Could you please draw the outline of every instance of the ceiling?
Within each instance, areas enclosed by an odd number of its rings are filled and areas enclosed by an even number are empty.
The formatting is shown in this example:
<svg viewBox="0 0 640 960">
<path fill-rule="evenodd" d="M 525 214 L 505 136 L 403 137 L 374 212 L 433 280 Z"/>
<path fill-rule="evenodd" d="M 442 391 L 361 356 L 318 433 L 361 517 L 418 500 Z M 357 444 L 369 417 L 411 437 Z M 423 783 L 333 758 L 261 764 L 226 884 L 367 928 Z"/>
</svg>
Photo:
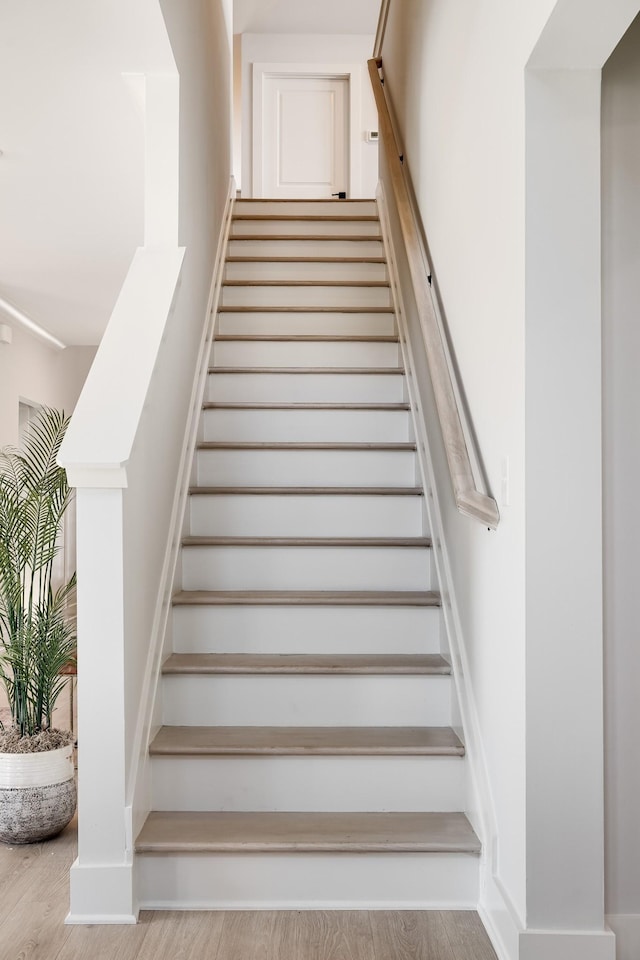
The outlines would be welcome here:
<svg viewBox="0 0 640 960">
<path fill-rule="evenodd" d="M 144 128 L 138 86 L 122 75 L 176 70 L 158 0 L 0 0 L 0 296 L 67 345 L 97 344 L 101 339 L 136 246 L 143 244 Z M 374 34 L 380 0 L 234 0 L 234 32 L 345 33 Z"/>
<path fill-rule="evenodd" d="M 122 73 L 175 68 L 157 1 L 140 0 L 4 0 L 0 5 L 0 252 L 0 296 L 67 344 L 95 344 L 100 340 L 134 251 L 143 239 L 143 115 Z"/>
<path fill-rule="evenodd" d="M 380 6 L 380 0 L 234 0 L 234 33 L 245 33 L 356 34 L 375 34 Z"/>
</svg>

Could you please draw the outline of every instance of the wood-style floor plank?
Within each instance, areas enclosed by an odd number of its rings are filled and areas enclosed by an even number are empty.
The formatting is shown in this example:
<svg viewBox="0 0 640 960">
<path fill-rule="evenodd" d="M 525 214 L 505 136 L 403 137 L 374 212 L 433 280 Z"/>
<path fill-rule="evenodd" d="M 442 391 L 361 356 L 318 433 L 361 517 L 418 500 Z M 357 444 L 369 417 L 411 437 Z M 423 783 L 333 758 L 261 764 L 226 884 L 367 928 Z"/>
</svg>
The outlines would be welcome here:
<svg viewBox="0 0 640 960">
<path fill-rule="evenodd" d="M 64 918 L 68 910 L 68 879 L 66 873 L 55 872 L 48 879 L 31 877 L 34 882 L 31 891 L 23 896 L 15 907 L 0 924 L 0 956 L 5 960 L 49 960 L 56 957 L 65 944 L 71 932 L 71 928 L 64 925 Z"/>
<path fill-rule="evenodd" d="M 126 925 L 74 926 L 70 928 L 70 933 L 60 952 L 47 954 L 47 960 L 113 960 L 137 960 L 149 927 L 143 923 L 135 925 Z M 170 954 L 156 954 L 156 960 L 160 960 L 165 957 L 169 960 Z"/>
<path fill-rule="evenodd" d="M 57 838 L 47 843 L 27 845 L 8 845 L 0 843 L 0 941 L 3 922 L 7 919 L 14 907 L 24 898 L 35 900 L 43 900 L 47 898 L 52 883 L 60 876 L 68 877 L 68 872 L 75 855 L 76 820 Z"/>
<path fill-rule="evenodd" d="M 172 960 L 199 960 L 203 958 L 214 960 L 217 953 L 225 916 L 223 912 L 195 911 L 191 912 L 175 911 L 146 911 L 140 914 L 140 925 L 145 927 L 147 931 L 136 960 L 158 960 L 163 957 Z"/>
<path fill-rule="evenodd" d="M 451 947 L 441 915 L 438 911 L 425 912 L 399 911 L 381 911 L 371 913 L 370 917 L 376 958 L 388 957 L 394 960 L 458 960 Z"/>
<path fill-rule="evenodd" d="M 277 914 L 269 911 L 233 911 L 224 913 L 224 921 L 217 951 L 206 955 L 211 960 L 270 960 L 273 940 L 273 930 Z"/>
<path fill-rule="evenodd" d="M 327 912 L 323 911 L 280 912 L 276 917 L 269 960 L 376 960 L 368 912 L 355 911 Z"/>
<path fill-rule="evenodd" d="M 446 933 L 452 948 L 452 956 L 457 960 L 496 960 L 496 956 L 488 936 L 477 913 L 473 911 L 449 911 L 441 915 L 446 918 Z"/>
</svg>

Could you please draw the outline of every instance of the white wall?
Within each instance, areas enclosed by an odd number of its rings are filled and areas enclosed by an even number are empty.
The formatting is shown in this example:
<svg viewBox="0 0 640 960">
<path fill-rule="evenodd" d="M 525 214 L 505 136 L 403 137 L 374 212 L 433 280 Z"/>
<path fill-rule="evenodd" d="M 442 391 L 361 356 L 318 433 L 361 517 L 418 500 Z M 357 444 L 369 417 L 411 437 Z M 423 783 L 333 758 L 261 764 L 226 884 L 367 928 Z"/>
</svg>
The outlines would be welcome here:
<svg viewBox="0 0 640 960">
<path fill-rule="evenodd" d="M 640 834 L 638 830 L 638 807 L 640 803 L 640 752 L 638 748 L 640 669 L 638 634 L 637 534 L 640 529 L 640 505 L 636 494 L 640 471 L 640 433 L 638 377 L 640 366 L 640 267 L 640 16 L 633 24 L 604 68 L 602 93 L 603 307 L 603 367 L 605 611 L 606 803 L 606 908 L 619 938 L 619 960 L 634 960 L 640 953 Z"/>
<path fill-rule="evenodd" d="M 12 344 L 0 344 L 0 447 L 18 443 L 18 410 L 20 401 L 63 409 L 68 413 L 72 412 L 94 357 L 96 347 L 70 347 L 61 351 L 51 347 L 16 325 L 12 331 Z"/>
<path fill-rule="evenodd" d="M 393 0 L 382 54 L 386 89 L 396 109 L 408 166 L 425 226 L 431 258 L 491 490 L 498 501 L 502 521 L 494 534 L 456 512 L 435 426 L 432 431 L 445 531 L 492 792 L 499 838 L 496 873 L 522 922 L 526 913 L 525 821 L 524 452 L 524 64 L 552 5 L 552 0 L 521 6 L 489 0 L 451 4 L 443 0 Z M 510 490 L 507 504 L 501 482 L 502 462 L 509 458 Z"/>
<path fill-rule="evenodd" d="M 491 485 L 501 502 L 501 527 L 491 540 L 464 526 L 445 495 L 445 522 L 494 803 L 498 837 L 494 899 L 485 891 L 484 909 L 505 955 L 560 957 L 612 956 L 613 945 L 603 928 L 602 640 L 601 623 L 600 276 L 599 69 L 639 7 L 634 2 L 538 3 L 523 11 L 496 3 L 458 5 L 410 3 L 394 5 L 383 55 L 388 88 L 400 114 L 407 156 L 431 247 L 432 259 Z M 517 939 L 501 939 L 499 901 L 516 906 L 516 922 L 527 931 Z M 500 460 L 510 456 L 511 504 L 506 504 L 500 481 Z"/>
<path fill-rule="evenodd" d="M 377 116 L 367 73 L 366 61 L 371 56 L 374 40 L 373 35 L 336 35 L 242 34 L 241 46 L 242 68 L 242 193 L 245 198 L 251 196 L 252 184 L 252 122 L 253 72 L 252 67 L 254 63 L 286 63 L 361 64 L 361 94 L 360 115 L 355 121 L 359 130 L 362 183 L 360 192 L 351 192 L 351 196 L 374 197 L 378 177 L 377 160 L 377 145 L 364 141 L 365 130 L 377 129 Z"/>
<path fill-rule="evenodd" d="M 522 7 L 491 0 L 453 5 L 439 0 L 394 0 L 383 52 L 386 88 L 397 109 L 409 169 L 427 232 L 433 267 L 492 491 L 499 501 L 501 521 L 497 534 L 488 534 L 455 513 L 439 441 L 434 450 L 446 536 L 492 797 L 497 837 L 487 850 L 490 869 L 480 906 L 503 956 L 562 958 L 612 957 L 613 941 L 604 928 L 603 802 L 601 457 L 600 438 L 600 293 L 599 70 L 639 7 L 632 0 L 540 1 Z M 510 476 L 508 497 L 500 474 L 507 458 Z"/>
<path fill-rule="evenodd" d="M 68 344 L 94 345 L 99 342 L 136 246 L 143 242 L 143 117 L 122 74 L 131 73 L 160 73 L 171 66 L 171 52 L 155 0 L 49 0 L 5 0 L 0 6 L 2 53 L 0 60 L 0 114 L 3 118 L 0 169 L 0 294 Z"/>
</svg>

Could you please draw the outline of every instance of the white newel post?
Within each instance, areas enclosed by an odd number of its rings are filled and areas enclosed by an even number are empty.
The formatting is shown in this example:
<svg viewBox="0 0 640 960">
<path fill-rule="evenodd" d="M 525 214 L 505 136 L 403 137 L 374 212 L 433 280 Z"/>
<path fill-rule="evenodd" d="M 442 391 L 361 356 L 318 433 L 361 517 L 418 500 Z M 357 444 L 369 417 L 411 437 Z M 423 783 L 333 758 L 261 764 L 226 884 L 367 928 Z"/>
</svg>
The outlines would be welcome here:
<svg viewBox="0 0 640 960">
<path fill-rule="evenodd" d="M 121 470 L 114 470 L 116 487 L 79 487 L 77 491 L 77 560 L 80 589 L 78 595 L 78 671 L 82 679 L 78 686 L 78 784 L 81 813 L 78 829 L 78 857 L 71 870 L 70 911 L 68 922 L 81 917 L 84 924 L 91 915 L 98 922 L 136 922 L 133 888 L 131 838 L 126 835 L 125 814 L 126 762 L 125 713 L 124 555 L 123 550 L 123 530 L 124 480 Z"/>
</svg>

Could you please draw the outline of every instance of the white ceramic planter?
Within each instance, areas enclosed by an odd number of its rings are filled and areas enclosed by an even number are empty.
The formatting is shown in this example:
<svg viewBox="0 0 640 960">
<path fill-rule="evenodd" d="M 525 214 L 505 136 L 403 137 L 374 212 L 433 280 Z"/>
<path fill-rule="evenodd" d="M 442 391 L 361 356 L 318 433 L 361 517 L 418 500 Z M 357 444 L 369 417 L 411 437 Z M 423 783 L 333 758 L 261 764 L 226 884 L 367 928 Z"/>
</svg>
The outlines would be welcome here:
<svg viewBox="0 0 640 960">
<path fill-rule="evenodd" d="M 72 820 L 76 806 L 76 793 L 73 758 L 73 747 L 69 745 L 55 750 L 28 754 L 16 754 L 0 753 L 0 840 L 9 843 L 27 843 L 36 842 L 55 836 Z"/>
</svg>

